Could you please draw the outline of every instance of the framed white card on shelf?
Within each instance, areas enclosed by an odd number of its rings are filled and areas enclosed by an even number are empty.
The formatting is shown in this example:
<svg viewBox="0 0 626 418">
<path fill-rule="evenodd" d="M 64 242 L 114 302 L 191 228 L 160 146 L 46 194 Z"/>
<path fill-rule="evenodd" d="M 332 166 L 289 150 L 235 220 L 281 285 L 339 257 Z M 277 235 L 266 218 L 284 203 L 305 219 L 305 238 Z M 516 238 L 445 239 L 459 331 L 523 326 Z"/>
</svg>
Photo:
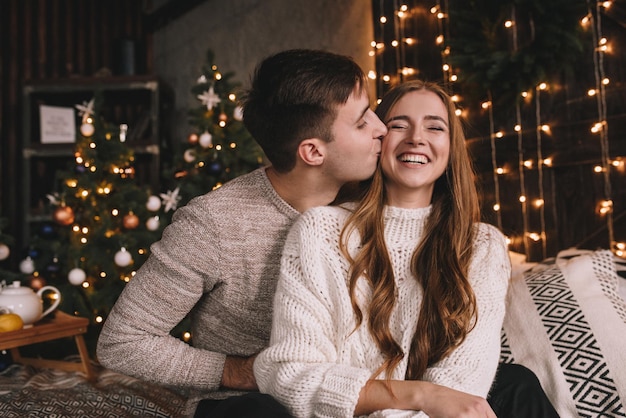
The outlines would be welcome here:
<svg viewBox="0 0 626 418">
<path fill-rule="evenodd" d="M 76 138 L 76 129 L 75 112 L 73 108 L 56 106 L 40 105 L 40 114 L 41 144 L 75 143 Z"/>
</svg>

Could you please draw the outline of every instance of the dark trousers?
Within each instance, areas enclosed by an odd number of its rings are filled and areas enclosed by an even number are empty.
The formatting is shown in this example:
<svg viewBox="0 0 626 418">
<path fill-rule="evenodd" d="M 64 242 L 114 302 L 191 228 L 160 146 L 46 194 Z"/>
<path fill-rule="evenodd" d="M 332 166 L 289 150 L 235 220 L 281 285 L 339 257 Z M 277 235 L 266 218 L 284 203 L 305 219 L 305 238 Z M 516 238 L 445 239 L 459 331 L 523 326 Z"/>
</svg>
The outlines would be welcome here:
<svg viewBox="0 0 626 418">
<path fill-rule="evenodd" d="M 521 365 L 500 363 L 495 381 L 487 399 L 498 418 L 560 418 L 546 396 L 537 378 L 533 372 Z M 201 400 L 193 418 L 290 418 L 288 411 L 279 403 L 269 395 L 252 392 L 247 394 L 222 400 Z"/>
<path fill-rule="evenodd" d="M 232 397 L 222 400 L 202 400 L 197 407 L 194 418 L 292 418 L 287 409 L 269 395 L 256 392 L 251 392 L 244 395 Z"/>
<path fill-rule="evenodd" d="M 493 386 L 487 398 L 488 402 L 498 418 L 559 418 L 559 416 L 544 392 L 536 375 L 530 370 L 523 366 L 515 364 L 500 363 Z"/>
</svg>

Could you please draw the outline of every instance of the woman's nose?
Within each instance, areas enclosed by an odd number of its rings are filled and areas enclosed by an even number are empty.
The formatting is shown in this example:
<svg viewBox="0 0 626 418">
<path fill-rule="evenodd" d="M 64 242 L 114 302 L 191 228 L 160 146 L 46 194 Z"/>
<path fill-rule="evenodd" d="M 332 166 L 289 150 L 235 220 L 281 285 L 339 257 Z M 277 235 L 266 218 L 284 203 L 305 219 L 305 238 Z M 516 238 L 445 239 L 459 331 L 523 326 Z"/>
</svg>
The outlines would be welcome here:
<svg viewBox="0 0 626 418">
<path fill-rule="evenodd" d="M 407 143 L 412 144 L 420 144 L 424 142 L 421 130 L 417 128 L 414 128 L 409 131 L 409 134 L 405 140 Z"/>
</svg>

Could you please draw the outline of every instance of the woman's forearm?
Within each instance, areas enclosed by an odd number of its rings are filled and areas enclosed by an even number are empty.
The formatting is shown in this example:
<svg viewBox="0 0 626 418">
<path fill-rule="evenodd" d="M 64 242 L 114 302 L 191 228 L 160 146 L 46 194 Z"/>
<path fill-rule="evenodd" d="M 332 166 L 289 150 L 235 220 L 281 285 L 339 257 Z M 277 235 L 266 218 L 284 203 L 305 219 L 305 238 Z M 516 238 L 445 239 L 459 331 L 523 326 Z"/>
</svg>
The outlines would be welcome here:
<svg viewBox="0 0 626 418">
<path fill-rule="evenodd" d="M 484 398 L 462 392 L 429 382 L 410 380 L 405 381 L 393 380 L 388 382 L 384 380 L 369 380 L 360 392 L 358 401 L 354 412 L 354 416 L 367 415 L 379 410 L 392 409 L 423 411 L 429 416 L 446 417 L 484 417 L 497 418 Z"/>
</svg>

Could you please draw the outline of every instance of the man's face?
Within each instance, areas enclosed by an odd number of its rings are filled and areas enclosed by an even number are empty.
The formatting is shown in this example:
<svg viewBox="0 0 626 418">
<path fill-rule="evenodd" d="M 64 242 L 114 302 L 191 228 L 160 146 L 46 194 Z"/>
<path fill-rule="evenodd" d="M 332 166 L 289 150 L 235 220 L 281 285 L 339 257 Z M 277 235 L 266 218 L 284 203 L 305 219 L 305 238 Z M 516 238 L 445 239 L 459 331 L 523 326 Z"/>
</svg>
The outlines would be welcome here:
<svg viewBox="0 0 626 418">
<path fill-rule="evenodd" d="M 370 108 L 368 95 L 366 89 L 355 89 L 345 104 L 338 108 L 337 117 L 331 128 L 332 141 L 326 144 L 328 152 L 326 154 L 324 165 L 326 173 L 340 184 L 367 179 L 374 173 L 381 150 L 381 137 L 386 134 L 387 129 L 377 116 Z"/>
</svg>

